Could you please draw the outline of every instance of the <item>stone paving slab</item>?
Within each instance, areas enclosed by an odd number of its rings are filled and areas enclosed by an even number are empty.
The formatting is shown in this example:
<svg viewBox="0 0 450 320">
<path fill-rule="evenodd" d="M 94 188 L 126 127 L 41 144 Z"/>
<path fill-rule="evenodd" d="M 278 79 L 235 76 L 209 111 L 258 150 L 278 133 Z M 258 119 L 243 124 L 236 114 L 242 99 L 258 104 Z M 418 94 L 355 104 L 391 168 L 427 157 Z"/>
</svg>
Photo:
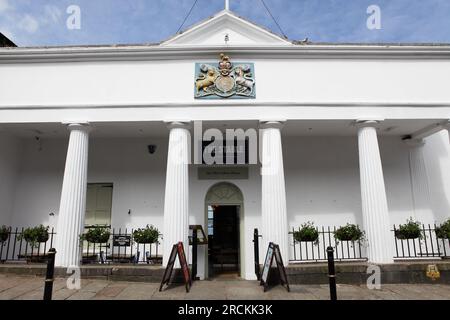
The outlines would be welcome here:
<svg viewBox="0 0 450 320">
<path fill-rule="evenodd" d="M 232 280 L 226 281 L 195 281 L 189 293 L 186 293 L 184 284 L 174 284 L 164 287 L 163 291 L 159 293 L 159 284 L 117 281 L 82 279 L 80 290 L 69 290 L 66 286 L 66 279 L 58 278 L 54 281 L 53 299 L 58 300 L 172 300 L 280 300 L 329 300 L 329 289 L 327 285 L 290 285 L 291 293 L 281 286 L 274 286 L 265 293 L 257 281 Z M 366 286 L 357 285 L 337 284 L 338 300 L 397 300 L 440 299 L 450 300 L 450 285 L 437 284 L 388 284 L 382 285 L 381 290 L 369 290 Z M 0 275 L 0 300 L 41 300 L 43 296 L 44 278 L 30 276 Z"/>
</svg>

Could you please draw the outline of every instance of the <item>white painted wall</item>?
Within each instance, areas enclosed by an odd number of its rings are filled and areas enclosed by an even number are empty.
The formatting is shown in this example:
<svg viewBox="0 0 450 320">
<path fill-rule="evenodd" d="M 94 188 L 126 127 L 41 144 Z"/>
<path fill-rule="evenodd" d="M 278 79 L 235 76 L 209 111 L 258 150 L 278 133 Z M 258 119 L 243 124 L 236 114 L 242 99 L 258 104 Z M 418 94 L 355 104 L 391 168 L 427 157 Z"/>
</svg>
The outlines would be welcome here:
<svg viewBox="0 0 450 320">
<path fill-rule="evenodd" d="M 163 231 L 164 191 L 168 140 L 159 138 L 137 138 L 135 139 L 91 139 L 89 159 L 88 178 L 88 183 L 113 183 L 112 220 L 112 227 L 119 228 L 133 228 L 144 227 L 148 224 L 153 224 Z M 148 144 L 156 144 L 157 148 L 155 154 L 150 154 L 147 148 Z M 130 209 L 132 214 L 127 214 Z"/>
<path fill-rule="evenodd" d="M 17 181 L 17 177 L 19 169 L 19 161 L 21 158 L 21 146 L 18 139 L 5 135 L 3 132 L 0 136 L 0 210 L 0 225 L 10 225 L 13 211 L 13 199 L 15 192 Z"/>
<path fill-rule="evenodd" d="M 20 143 L 23 147 L 23 153 L 20 159 L 20 171 L 17 179 L 15 192 L 13 196 L 14 206 L 14 210 L 11 221 L 11 225 L 15 227 L 28 227 L 35 226 L 41 223 L 49 226 L 56 227 L 63 177 L 68 140 L 62 139 L 42 139 L 40 146 L 33 137 L 27 139 L 21 139 Z M 50 213 L 56 214 L 52 217 Z M 42 150 L 39 150 L 41 145 Z"/>
<path fill-rule="evenodd" d="M 362 224 L 357 137 L 288 137 L 283 140 L 285 160 L 287 200 L 290 227 L 297 226 L 308 221 L 313 221 L 317 225 L 331 226 L 349 223 Z M 379 140 L 390 216 L 392 224 L 404 223 L 409 217 L 414 215 L 411 191 L 408 157 L 409 148 L 397 137 L 380 136 Z M 430 216 L 424 223 L 434 223 L 434 217 Z"/>
<path fill-rule="evenodd" d="M 230 57 L 234 61 L 247 61 L 255 63 L 257 102 L 351 102 L 430 103 L 435 102 L 450 103 L 450 93 L 446 85 L 450 80 L 450 60 L 367 60 L 281 59 L 275 60 L 242 58 L 237 54 Z M 0 102 L 0 107 L 27 105 L 39 106 L 143 104 L 177 102 L 181 103 L 194 102 L 194 67 L 196 60 L 175 60 L 173 61 L 138 61 L 50 63 L 24 64 L 0 64 L 0 88 L 4 88 Z M 211 55 L 210 62 L 217 62 L 220 57 Z M 220 103 L 220 99 L 211 103 Z"/>
<path fill-rule="evenodd" d="M 283 145 L 289 226 L 297 226 L 307 221 L 314 221 L 318 226 L 341 225 L 348 222 L 362 224 L 361 217 L 357 142 L 355 137 L 283 136 Z M 167 151 L 167 138 L 142 138 L 91 139 L 90 148 L 88 181 L 93 183 L 110 182 L 114 184 L 112 214 L 112 226 L 133 228 L 154 224 L 162 231 L 165 175 Z M 16 162 L 11 152 L 7 153 L 9 161 L 4 162 L 6 153 L 2 153 L 0 171 L 2 179 L 0 198 L 14 200 L 11 224 L 15 226 L 29 226 L 41 223 L 56 225 L 67 144 L 67 139 L 43 140 L 40 152 L 34 139 L 23 139 L 14 145 L 3 139 L 0 143 L 12 150 L 23 147 L 23 153 Z M 391 223 L 403 223 L 413 212 L 408 162 L 408 148 L 399 137 L 381 136 L 380 143 Z M 254 279 L 252 237 L 254 228 L 260 228 L 261 196 L 261 180 L 258 166 L 250 166 L 249 180 L 230 180 L 243 191 L 245 204 L 243 214 L 245 233 L 242 247 L 246 257 L 244 274 L 247 279 Z M 443 147 L 446 141 L 448 149 L 448 135 L 441 133 L 427 139 L 426 156 L 430 174 L 430 184 L 433 191 L 433 211 L 436 216 L 448 211 L 448 172 L 449 154 Z M 205 224 L 205 214 L 204 199 L 209 188 L 220 180 L 197 180 L 197 169 L 193 164 L 190 168 L 190 224 Z M 199 275 L 203 277 L 205 262 L 205 247 L 199 251 Z M 157 150 L 152 156 L 147 151 L 147 144 L 157 144 Z M 20 167 L 17 177 L 8 174 L 8 168 Z M 15 182 L 16 188 L 6 188 L 4 181 Z M 260 256 L 264 258 L 265 248 L 260 248 Z M 56 212 L 56 217 L 50 217 L 48 212 Z M 6 213 L 3 201 L 2 216 Z M 430 217 L 430 223 L 434 222 L 434 217 Z"/>
<path fill-rule="evenodd" d="M 427 171 L 430 183 L 430 192 L 432 207 L 436 220 L 438 223 L 442 222 L 450 217 L 450 142 L 449 135 L 447 130 L 443 130 L 425 139 L 426 143 L 424 147 L 424 155 L 426 163 Z"/>
</svg>

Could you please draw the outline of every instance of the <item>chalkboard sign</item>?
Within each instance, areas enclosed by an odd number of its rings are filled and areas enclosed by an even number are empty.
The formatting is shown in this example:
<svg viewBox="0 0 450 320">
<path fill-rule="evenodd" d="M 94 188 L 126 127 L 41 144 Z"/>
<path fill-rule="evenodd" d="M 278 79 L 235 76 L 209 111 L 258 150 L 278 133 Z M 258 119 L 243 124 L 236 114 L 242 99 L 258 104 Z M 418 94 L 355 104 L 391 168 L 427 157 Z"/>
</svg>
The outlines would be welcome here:
<svg viewBox="0 0 450 320">
<path fill-rule="evenodd" d="M 164 284 L 169 284 L 171 277 L 176 258 L 178 256 L 183 274 L 183 276 L 186 288 L 186 292 L 189 292 L 189 290 L 192 285 L 192 281 L 191 281 L 189 269 L 185 253 L 183 243 L 179 242 L 173 245 L 172 249 L 163 277 L 160 287 L 159 291 L 162 291 Z"/>
<path fill-rule="evenodd" d="M 282 285 L 287 287 L 286 288 L 289 293 L 290 290 L 286 273 L 284 265 L 282 259 L 279 247 L 277 244 L 270 242 L 268 248 L 261 275 L 261 279 L 260 284 L 264 286 L 264 291 L 267 291 L 268 285 L 269 275 L 273 268 L 271 268 L 273 264 L 275 257 L 275 261 L 279 275 L 279 279 Z"/>
<path fill-rule="evenodd" d="M 177 245 L 177 249 L 178 255 L 184 278 L 186 287 L 186 291 L 189 292 L 189 289 L 192 284 L 190 275 L 189 268 L 186 257 L 183 244 L 184 243 L 180 242 Z"/>
<path fill-rule="evenodd" d="M 270 267 L 272 266 L 273 262 L 273 257 L 274 247 L 272 241 L 269 245 L 263 267 L 261 278 L 261 284 L 267 283 Z"/>
<path fill-rule="evenodd" d="M 289 293 L 290 289 L 285 268 L 283 262 L 279 247 L 278 245 L 273 245 L 276 247 L 274 248 L 275 258 L 276 262 L 279 273 L 281 283 L 284 287 L 285 285 L 287 290 Z"/>
</svg>

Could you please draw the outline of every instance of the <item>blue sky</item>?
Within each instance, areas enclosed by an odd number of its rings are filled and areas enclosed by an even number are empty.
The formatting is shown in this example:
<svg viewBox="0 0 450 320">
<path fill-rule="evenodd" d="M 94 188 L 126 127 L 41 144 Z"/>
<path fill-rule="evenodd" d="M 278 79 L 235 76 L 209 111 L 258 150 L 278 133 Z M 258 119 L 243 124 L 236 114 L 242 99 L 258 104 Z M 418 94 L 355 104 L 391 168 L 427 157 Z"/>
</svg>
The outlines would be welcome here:
<svg viewBox="0 0 450 320">
<path fill-rule="evenodd" d="M 117 44 L 158 42 L 171 36 L 176 32 L 190 8 L 195 0 L 0 0 L 0 32 L 4 33 L 20 46 L 35 46 L 97 44 Z M 450 0 L 265 0 L 287 36 L 294 40 L 308 38 L 313 42 L 365 42 L 369 43 L 390 42 L 431 42 L 450 43 Z M 231 0 L 231 10 L 248 19 L 279 33 L 278 29 L 267 13 L 259 0 Z M 198 0 L 198 3 L 183 29 L 214 14 L 223 8 L 224 0 Z M 381 10 L 381 30 L 369 30 L 366 25 L 368 5 L 377 4 Z M 78 5 L 81 10 L 81 30 L 70 30 L 66 27 L 67 9 L 70 5 Z"/>
</svg>

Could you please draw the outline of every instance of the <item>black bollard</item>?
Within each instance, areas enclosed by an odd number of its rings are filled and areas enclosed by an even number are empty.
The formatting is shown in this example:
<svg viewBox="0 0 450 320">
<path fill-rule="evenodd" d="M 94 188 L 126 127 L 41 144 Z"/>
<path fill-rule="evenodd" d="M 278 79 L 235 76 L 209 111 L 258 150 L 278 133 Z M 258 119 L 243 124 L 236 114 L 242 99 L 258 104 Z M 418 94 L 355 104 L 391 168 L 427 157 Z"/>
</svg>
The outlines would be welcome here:
<svg viewBox="0 0 450 320">
<path fill-rule="evenodd" d="M 51 248 L 48 253 L 48 258 L 46 275 L 43 300 L 52 300 L 53 285 L 54 279 L 54 270 L 55 260 L 56 250 L 53 248 Z"/>
<path fill-rule="evenodd" d="M 334 258 L 334 250 L 330 245 L 327 249 L 328 267 L 329 286 L 330 288 L 330 300 L 337 300 L 336 283 L 335 267 Z"/>
<path fill-rule="evenodd" d="M 258 281 L 261 280 L 260 270 L 259 261 L 259 238 L 260 236 L 256 227 L 254 230 L 254 237 L 253 241 L 254 245 L 254 256 L 255 272 Z"/>
</svg>

